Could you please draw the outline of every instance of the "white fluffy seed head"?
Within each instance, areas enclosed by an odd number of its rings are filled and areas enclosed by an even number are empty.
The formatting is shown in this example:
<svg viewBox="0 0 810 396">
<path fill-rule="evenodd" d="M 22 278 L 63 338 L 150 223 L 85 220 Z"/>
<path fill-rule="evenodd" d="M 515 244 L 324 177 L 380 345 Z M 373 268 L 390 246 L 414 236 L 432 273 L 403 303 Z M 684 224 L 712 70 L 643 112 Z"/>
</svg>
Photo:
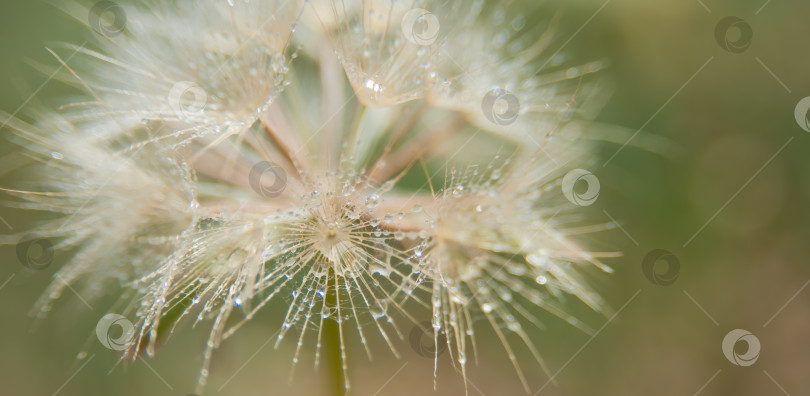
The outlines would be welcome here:
<svg viewBox="0 0 810 396">
<path fill-rule="evenodd" d="M 60 112 L 31 113 L 32 124 L 3 115 L 20 146 L 41 165 L 31 185 L 12 191 L 24 201 L 20 206 L 62 214 L 38 231 L 78 251 L 38 306 L 44 314 L 67 283 L 98 291 L 108 278 L 127 288 L 124 315 L 134 319 L 134 334 L 126 345 L 126 358 L 153 353 L 159 341 L 187 317 L 213 321 L 198 388 L 205 386 L 212 351 L 271 301 L 283 300 L 287 309 L 278 338 L 297 330 L 296 363 L 308 331 L 334 319 L 340 326 L 342 359 L 346 367 L 343 327 L 352 326 L 370 356 L 370 337 L 376 333 L 398 357 L 399 319 L 421 321 L 405 301 L 416 300 L 431 308 L 432 327 L 442 333 L 463 373 L 475 342 L 473 318 L 484 316 L 512 358 L 514 346 L 503 334 L 512 331 L 542 364 L 524 326 L 539 324 L 535 311 L 545 309 L 578 326 L 559 299 L 571 293 L 597 310 L 604 304 L 582 278 L 586 262 L 607 270 L 598 260 L 612 254 L 588 252 L 577 244 L 576 208 L 558 191 L 563 174 L 587 161 L 587 142 L 561 132 L 576 122 L 575 105 L 590 97 L 586 76 L 602 66 L 598 63 L 571 69 L 548 57 L 550 32 L 530 30 L 511 2 L 450 4 L 436 1 L 390 2 L 210 0 L 146 3 L 125 9 L 127 27 L 114 37 L 101 37 L 94 46 L 64 46 L 57 58 L 70 73 L 63 77 L 86 90 L 87 99 L 67 103 Z M 317 334 L 316 363 L 320 354 L 321 332 Z"/>
</svg>

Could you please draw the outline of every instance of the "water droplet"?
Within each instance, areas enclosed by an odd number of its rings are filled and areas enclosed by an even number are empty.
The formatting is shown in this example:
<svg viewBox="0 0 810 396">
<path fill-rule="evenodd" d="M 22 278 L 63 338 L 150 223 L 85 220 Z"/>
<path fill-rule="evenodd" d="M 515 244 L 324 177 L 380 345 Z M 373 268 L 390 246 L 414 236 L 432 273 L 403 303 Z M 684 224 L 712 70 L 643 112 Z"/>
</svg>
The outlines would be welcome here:
<svg viewBox="0 0 810 396">
<path fill-rule="evenodd" d="M 384 277 L 388 277 L 390 275 L 391 271 L 390 269 L 380 266 L 373 266 L 370 270 L 372 274 L 376 274 L 380 275 Z"/>
<path fill-rule="evenodd" d="M 392 190 L 396 182 L 396 179 L 391 179 L 393 180 L 389 180 L 382 184 L 380 188 L 380 192 L 384 193 Z"/>
<path fill-rule="evenodd" d="M 404 284 L 402 285 L 402 289 L 405 294 L 410 296 L 413 292 L 416 287 L 416 286 L 412 281 L 408 279 L 409 280 L 405 280 Z"/>
<path fill-rule="evenodd" d="M 522 29 L 525 25 L 526 21 L 525 17 L 521 16 L 520 16 L 513 18 L 512 24 L 512 28 L 516 31 L 518 31 Z"/>
<path fill-rule="evenodd" d="M 538 267 L 543 268 L 547 266 L 548 260 L 546 256 L 542 255 L 529 254 L 528 256 L 527 254 L 526 260 L 531 264 Z"/>
<path fill-rule="evenodd" d="M 374 301 L 370 304 L 369 309 L 370 313 L 374 319 L 378 319 L 386 315 L 387 307 L 387 301 L 379 299 Z"/>
<path fill-rule="evenodd" d="M 318 277 L 322 277 L 327 275 L 329 271 L 330 264 L 327 262 L 320 261 L 322 262 L 317 262 L 313 264 L 313 269 L 312 271 L 314 276 Z"/>
<path fill-rule="evenodd" d="M 347 182 L 343 184 L 342 190 L 342 194 L 345 196 L 350 196 L 355 190 L 355 188 L 353 184 Z"/>
<path fill-rule="evenodd" d="M 327 319 L 331 317 L 335 314 L 336 310 L 334 307 L 329 307 L 325 305 L 324 304 L 321 314 L 322 318 Z"/>
<path fill-rule="evenodd" d="M 372 209 L 380 205 L 380 198 L 378 194 L 374 193 L 367 197 L 366 204 L 367 207 Z"/>
<path fill-rule="evenodd" d="M 381 84 L 376 83 L 373 79 L 367 79 L 364 81 L 364 85 L 367 90 L 371 91 L 373 97 L 376 99 L 377 95 L 378 95 L 383 92 L 384 88 Z"/>
</svg>

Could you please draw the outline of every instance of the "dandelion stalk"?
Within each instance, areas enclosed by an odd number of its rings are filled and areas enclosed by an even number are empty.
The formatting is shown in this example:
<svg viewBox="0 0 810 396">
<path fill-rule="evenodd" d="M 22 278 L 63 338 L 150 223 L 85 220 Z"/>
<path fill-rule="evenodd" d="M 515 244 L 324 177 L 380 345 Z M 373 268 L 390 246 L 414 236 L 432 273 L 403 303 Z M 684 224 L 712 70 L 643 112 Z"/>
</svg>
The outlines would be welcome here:
<svg viewBox="0 0 810 396">
<path fill-rule="evenodd" d="M 343 366 L 344 359 L 342 358 L 341 341 L 338 325 L 335 321 L 327 321 L 324 325 L 324 338 L 327 348 L 326 358 L 327 364 L 325 365 L 327 369 L 329 379 L 328 384 L 333 395 L 338 396 L 344 395 L 349 384 L 344 382 L 345 374 Z M 334 277 L 330 277 L 330 281 L 327 285 L 327 294 L 325 298 L 325 303 L 329 309 L 336 309 L 338 304 L 335 291 L 337 286 L 335 283 Z"/>
</svg>

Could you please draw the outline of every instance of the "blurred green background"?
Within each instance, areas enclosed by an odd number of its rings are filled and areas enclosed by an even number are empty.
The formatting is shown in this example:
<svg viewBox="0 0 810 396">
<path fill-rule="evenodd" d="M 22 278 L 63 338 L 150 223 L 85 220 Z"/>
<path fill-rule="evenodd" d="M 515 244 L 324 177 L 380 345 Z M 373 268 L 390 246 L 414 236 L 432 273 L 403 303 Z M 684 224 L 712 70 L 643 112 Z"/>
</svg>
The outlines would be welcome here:
<svg viewBox="0 0 810 396">
<path fill-rule="evenodd" d="M 602 73 L 614 83 L 614 94 L 597 120 L 633 131 L 644 128 L 636 143 L 651 135 L 669 138 L 674 155 L 663 156 L 629 146 L 613 157 L 620 145 L 602 144 L 591 169 L 603 186 L 598 202 L 585 210 L 595 224 L 617 218 L 622 228 L 591 236 L 593 243 L 625 252 L 622 258 L 609 261 L 617 273 L 597 277 L 597 286 L 618 314 L 603 317 L 584 311 L 576 313 L 598 332 L 592 337 L 556 320 L 547 320 L 547 329 L 532 334 L 557 381 L 542 389 L 542 395 L 810 395 L 810 290 L 803 289 L 810 280 L 810 212 L 807 207 L 810 190 L 810 135 L 793 120 L 797 102 L 810 94 L 809 3 L 797 1 L 642 0 L 579 0 L 555 3 L 564 21 L 557 44 L 581 60 L 609 59 L 612 65 Z M 41 272 L 22 271 L 11 246 L 0 246 L 0 395 L 187 395 L 193 391 L 207 331 L 186 327 L 151 360 L 116 367 L 117 355 L 100 347 L 91 349 L 91 361 L 75 358 L 105 312 L 104 301 L 89 308 L 68 291 L 49 318 L 37 325 L 27 314 L 58 265 Z M 45 49 L 46 41 L 81 41 L 87 31 L 56 9 L 37 0 L 4 0 L 0 9 L 0 108 L 11 114 L 20 107 L 36 106 L 66 92 L 64 87 L 31 68 L 26 59 L 51 65 L 56 63 Z M 309 359 L 289 379 L 293 342 L 285 342 L 277 351 L 265 343 L 279 325 L 269 311 L 217 351 L 207 394 L 242 395 L 320 394 L 327 389 L 328 373 L 312 370 Z M 350 345 L 352 395 L 432 393 L 433 360 L 421 357 L 402 344 L 403 358 L 396 360 L 380 348 L 370 363 L 357 342 Z M 470 395 L 524 394 L 515 374 L 494 335 L 486 334 L 479 341 L 480 359 L 470 372 Z M 753 333 L 762 344 L 759 359 L 748 368 L 731 364 L 720 348 L 728 331 L 740 328 Z M 667 287 L 653 283 L 642 274 L 642 259 L 653 249 L 668 249 L 680 262 L 679 277 Z M 730 14 L 744 20 L 754 33 L 750 47 L 737 54 L 724 50 L 715 39 L 716 24 Z M 440 359 L 438 393 L 464 394 L 464 387 L 445 353 Z M 32 222 L 31 215 L 0 206 L 0 233 L 18 232 Z M 0 187 L 12 184 L 4 174 L 14 160 L 14 148 L 4 141 L 0 147 Z M 545 385 L 549 377 L 522 355 L 533 392 Z"/>
</svg>

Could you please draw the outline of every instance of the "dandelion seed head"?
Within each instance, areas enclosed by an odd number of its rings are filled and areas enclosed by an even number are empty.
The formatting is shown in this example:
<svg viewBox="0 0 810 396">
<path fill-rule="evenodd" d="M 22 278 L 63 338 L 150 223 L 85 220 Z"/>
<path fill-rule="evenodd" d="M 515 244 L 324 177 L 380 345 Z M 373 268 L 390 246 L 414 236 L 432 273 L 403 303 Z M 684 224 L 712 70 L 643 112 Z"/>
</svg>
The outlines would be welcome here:
<svg viewBox="0 0 810 396">
<path fill-rule="evenodd" d="M 566 310 L 564 297 L 571 294 L 599 311 L 605 304 L 581 276 L 611 253 L 591 252 L 578 244 L 580 214 L 558 191 L 564 174 L 588 159 L 588 146 L 578 135 L 562 133 L 582 115 L 594 93 L 584 81 L 601 63 L 569 68 L 548 53 L 552 27 L 530 28 L 515 2 L 366 1 L 362 2 L 248 0 L 149 2 L 127 8 L 127 28 L 115 37 L 99 37 L 88 46 L 66 46 L 53 53 L 68 72 L 59 76 L 85 90 L 85 99 L 68 102 L 58 111 L 33 111 L 31 124 L 6 116 L 13 140 L 42 165 L 27 189 L 12 190 L 23 208 L 55 212 L 57 218 L 37 229 L 77 252 L 36 307 L 44 315 L 67 285 L 80 285 L 90 298 L 102 294 L 111 279 L 122 290 L 122 314 L 133 319 L 134 335 L 125 345 L 124 359 L 152 355 L 165 337 L 186 321 L 211 323 L 197 390 L 205 388 L 214 351 L 270 303 L 285 308 L 276 343 L 295 337 L 295 364 L 309 338 L 316 337 L 315 362 L 319 362 L 325 320 L 338 323 L 345 384 L 348 388 L 346 336 L 349 326 L 370 358 L 372 338 L 381 339 L 396 357 L 403 321 L 419 321 L 409 304 L 428 307 L 432 328 L 445 340 L 464 376 L 475 347 L 477 327 L 493 328 L 525 386 L 526 382 L 513 350 L 527 347 L 540 365 L 544 365 L 525 327 L 540 324 L 536 312 L 544 309 L 584 329 Z"/>
</svg>

